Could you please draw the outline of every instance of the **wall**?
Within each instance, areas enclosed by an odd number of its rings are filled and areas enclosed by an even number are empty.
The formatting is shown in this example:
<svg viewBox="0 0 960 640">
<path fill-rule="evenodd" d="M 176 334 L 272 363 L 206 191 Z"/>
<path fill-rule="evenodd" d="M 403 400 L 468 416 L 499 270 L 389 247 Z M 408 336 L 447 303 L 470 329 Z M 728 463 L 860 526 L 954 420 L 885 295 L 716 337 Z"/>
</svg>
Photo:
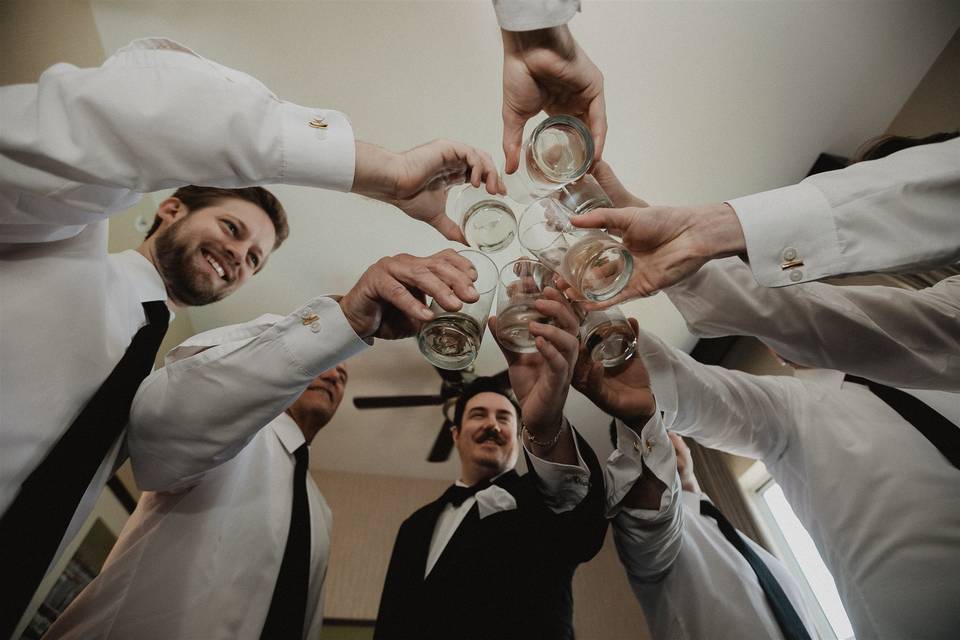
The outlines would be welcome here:
<svg viewBox="0 0 960 640">
<path fill-rule="evenodd" d="M 955 131 L 960 129 L 960 31 L 957 31 L 891 123 L 886 132 L 899 135 L 922 136 L 941 131 Z"/>
<path fill-rule="evenodd" d="M 381 591 L 395 536 L 401 522 L 415 510 L 437 497 L 450 482 L 444 481 L 333 471 L 311 470 L 334 514 L 331 560 L 328 570 L 325 616 L 331 618 L 370 620 L 376 617 Z M 609 533 L 604 547 L 595 559 L 579 568 L 574 580 L 575 627 L 578 640 L 607 640 L 615 638 L 642 640 L 649 637 L 642 612 L 630 589 Z"/>
</svg>

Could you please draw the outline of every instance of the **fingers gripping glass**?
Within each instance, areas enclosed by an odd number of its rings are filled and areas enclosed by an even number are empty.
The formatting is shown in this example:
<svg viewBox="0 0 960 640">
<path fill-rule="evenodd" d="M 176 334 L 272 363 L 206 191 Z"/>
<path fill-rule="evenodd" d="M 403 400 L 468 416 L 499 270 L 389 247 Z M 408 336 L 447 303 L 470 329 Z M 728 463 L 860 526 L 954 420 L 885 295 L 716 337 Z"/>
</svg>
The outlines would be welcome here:
<svg viewBox="0 0 960 640">
<path fill-rule="evenodd" d="M 519 166 L 515 173 L 503 176 L 510 196 L 519 202 L 527 203 L 536 198 L 548 195 L 565 184 L 575 181 L 585 174 L 593 162 L 594 150 L 593 140 L 586 126 L 574 116 L 561 115 L 547 118 L 534 129 L 521 147 Z"/>
<path fill-rule="evenodd" d="M 544 264 L 529 258 L 521 258 L 507 264 L 501 269 L 499 279 L 497 314 L 497 341 L 506 349 L 520 353 L 531 353 L 536 351 L 535 337 L 530 334 L 528 326 L 530 322 L 549 323 L 550 318 L 537 311 L 534 305 L 542 297 L 546 288 L 555 286 L 557 279 L 556 273 Z"/>
<path fill-rule="evenodd" d="M 564 279 L 587 299 L 593 301 L 603 301 L 616 296 L 627 284 L 633 269 L 633 258 L 629 251 L 619 242 L 602 230 L 576 228 L 569 222 L 573 213 L 558 201 L 551 198 L 540 198 L 527 207 L 520 220 L 519 237 L 521 244 L 545 264 L 558 272 Z"/>
<path fill-rule="evenodd" d="M 457 252 L 472 263 L 477 273 L 477 280 L 473 283 L 480 297 L 475 303 L 464 303 L 458 312 L 445 311 L 435 300 L 431 302 L 430 309 L 436 315 L 432 320 L 423 325 L 418 335 L 418 345 L 425 358 L 432 364 L 443 369 L 457 370 L 467 368 L 477 357 L 496 289 L 498 276 L 496 265 L 485 254 L 472 250 Z"/>
</svg>

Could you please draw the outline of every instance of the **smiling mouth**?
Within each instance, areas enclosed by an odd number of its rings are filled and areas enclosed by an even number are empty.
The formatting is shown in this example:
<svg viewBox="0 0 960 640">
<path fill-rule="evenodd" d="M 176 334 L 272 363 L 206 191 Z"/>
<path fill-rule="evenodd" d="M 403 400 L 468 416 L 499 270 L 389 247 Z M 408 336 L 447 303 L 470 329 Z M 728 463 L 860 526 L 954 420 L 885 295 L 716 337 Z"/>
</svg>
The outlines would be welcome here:
<svg viewBox="0 0 960 640">
<path fill-rule="evenodd" d="M 209 253 L 203 250 L 201 250 L 202 255 L 212 268 L 218 275 L 221 279 L 226 280 L 226 272 L 222 265 Z"/>
<path fill-rule="evenodd" d="M 327 395 L 332 403 L 334 399 L 333 394 L 328 388 L 320 386 L 311 386 L 306 390 L 311 391 L 321 391 Z"/>
</svg>

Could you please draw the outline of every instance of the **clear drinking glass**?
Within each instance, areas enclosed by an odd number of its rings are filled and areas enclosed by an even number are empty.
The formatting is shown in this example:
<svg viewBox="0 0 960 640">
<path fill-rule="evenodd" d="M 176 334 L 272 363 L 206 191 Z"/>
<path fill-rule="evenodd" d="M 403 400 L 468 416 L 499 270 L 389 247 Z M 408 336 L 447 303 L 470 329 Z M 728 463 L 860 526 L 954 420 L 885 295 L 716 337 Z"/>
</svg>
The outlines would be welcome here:
<svg viewBox="0 0 960 640">
<path fill-rule="evenodd" d="M 605 367 L 614 367 L 624 363 L 636 353 L 637 337 L 633 329 L 619 307 L 611 307 L 607 309 L 587 312 L 576 306 L 581 319 L 579 334 L 581 343 L 592 360 L 601 364 Z"/>
<path fill-rule="evenodd" d="M 448 197 L 448 215 L 459 224 L 469 246 L 486 253 L 490 253 L 502 250 L 512 244 L 517 232 L 517 222 L 513 209 L 505 199 L 497 195 L 489 194 L 482 185 L 479 189 L 467 184 L 450 190 Z"/>
<path fill-rule="evenodd" d="M 576 181 L 565 185 L 551 195 L 576 215 L 580 215 L 597 208 L 614 208 L 614 204 L 595 178 L 591 174 L 586 174 Z"/>
<path fill-rule="evenodd" d="M 633 269 L 632 255 L 623 245 L 604 231 L 595 229 L 582 229 L 572 226 L 570 219 L 574 214 L 556 199 L 546 197 L 533 201 L 522 214 L 519 227 L 519 238 L 522 245 L 544 263 L 558 272 L 564 279 L 587 299 L 593 301 L 602 301 L 614 297 L 626 286 Z"/>
<path fill-rule="evenodd" d="M 443 369 L 457 370 L 467 368 L 477 357 L 497 285 L 498 279 L 497 267 L 490 258 L 480 252 L 472 250 L 462 250 L 457 253 L 471 261 L 477 272 L 477 280 L 473 283 L 479 295 L 478 301 L 464 304 L 458 312 L 448 312 L 434 300 L 429 306 L 436 316 L 422 327 L 418 335 L 418 345 L 425 358 L 432 364 Z"/>
<path fill-rule="evenodd" d="M 534 303 L 542 297 L 544 290 L 548 287 L 555 287 L 557 278 L 554 271 L 539 261 L 528 258 L 520 258 L 507 264 L 501 269 L 499 277 L 497 316 L 497 340 L 506 349 L 520 353 L 536 352 L 535 338 L 529 334 L 528 323 L 532 321 L 548 324 L 550 319 L 536 310 Z"/>
<path fill-rule="evenodd" d="M 513 174 L 503 176 L 510 197 L 522 203 L 528 203 L 537 198 L 548 195 L 565 184 L 575 181 L 585 174 L 593 162 L 594 150 L 593 140 L 586 126 L 577 118 L 565 115 L 549 117 L 536 127 L 521 147 L 519 169 Z"/>
</svg>

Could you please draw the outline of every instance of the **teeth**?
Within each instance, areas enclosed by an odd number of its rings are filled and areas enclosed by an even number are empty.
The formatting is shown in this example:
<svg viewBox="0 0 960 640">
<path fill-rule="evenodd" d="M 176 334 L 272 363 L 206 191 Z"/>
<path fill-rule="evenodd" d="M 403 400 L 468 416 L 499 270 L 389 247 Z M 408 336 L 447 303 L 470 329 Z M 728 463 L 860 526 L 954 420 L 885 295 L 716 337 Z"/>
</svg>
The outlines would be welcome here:
<svg viewBox="0 0 960 640">
<path fill-rule="evenodd" d="M 225 272 L 223 268 L 212 256 L 206 254 L 206 258 L 208 262 L 218 274 L 221 278 L 225 277 Z"/>
</svg>

